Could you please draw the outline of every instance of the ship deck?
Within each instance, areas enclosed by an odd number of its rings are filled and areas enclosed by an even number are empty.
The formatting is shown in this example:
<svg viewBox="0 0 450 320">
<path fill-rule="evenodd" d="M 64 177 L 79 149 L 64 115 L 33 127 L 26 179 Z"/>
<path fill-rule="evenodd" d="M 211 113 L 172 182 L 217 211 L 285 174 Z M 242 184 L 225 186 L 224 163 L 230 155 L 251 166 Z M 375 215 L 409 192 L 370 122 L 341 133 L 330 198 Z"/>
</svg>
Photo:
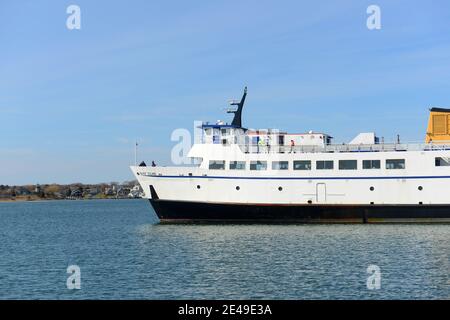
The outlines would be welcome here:
<svg viewBox="0 0 450 320">
<path fill-rule="evenodd" d="M 369 144 L 331 144 L 323 146 L 313 145 L 297 145 L 293 147 L 284 145 L 278 145 L 264 146 L 253 144 L 240 144 L 239 147 L 243 153 L 321 153 L 331 153 L 354 152 L 393 152 L 416 151 L 439 151 L 450 150 L 450 142 L 446 142 L 444 143 L 391 143 Z"/>
</svg>

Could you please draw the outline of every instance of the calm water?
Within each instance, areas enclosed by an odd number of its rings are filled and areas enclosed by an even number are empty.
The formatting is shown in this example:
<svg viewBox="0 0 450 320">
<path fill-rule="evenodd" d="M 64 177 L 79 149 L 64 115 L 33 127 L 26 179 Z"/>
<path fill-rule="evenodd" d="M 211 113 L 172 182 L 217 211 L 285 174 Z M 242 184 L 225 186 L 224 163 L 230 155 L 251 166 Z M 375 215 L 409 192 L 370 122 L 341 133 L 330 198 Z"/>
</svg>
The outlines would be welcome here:
<svg viewBox="0 0 450 320">
<path fill-rule="evenodd" d="M 153 211 L 146 200 L 96 200 L 90 201 L 63 201 L 24 203 L 0 203 L 0 299 L 189 299 L 193 298 L 256 299 L 310 299 L 314 298 L 335 299 L 419 299 L 450 299 L 450 225 L 210 225 L 158 225 Z M 67 267 L 74 264 L 81 268 L 81 290 L 68 290 L 66 286 Z M 367 266 L 375 264 L 381 268 L 381 290 L 367 290 Z"/>
</svg>

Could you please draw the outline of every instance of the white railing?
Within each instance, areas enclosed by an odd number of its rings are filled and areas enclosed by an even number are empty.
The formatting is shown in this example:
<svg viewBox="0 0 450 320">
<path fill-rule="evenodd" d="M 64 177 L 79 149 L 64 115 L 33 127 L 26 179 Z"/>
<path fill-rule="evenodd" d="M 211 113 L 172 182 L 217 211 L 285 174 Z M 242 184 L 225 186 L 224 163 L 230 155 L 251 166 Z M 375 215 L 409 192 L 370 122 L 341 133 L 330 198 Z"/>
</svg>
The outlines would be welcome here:
<svg viewBox="0 0 450 320">
<path fill-rule="evenodd" d="M 447 150 L 450 150 L 450 142 L 446 142 L 444 143 L 391 143 L 369 144 L 361 144 L 357 145 L 349 144 L 332 144 L 323 146 L 313 145 L 297 145 L 292 147 L 283 145 L 270 145 L 272 146 L 263 145 L 263 146 L 255 144 L 239 145 L 240 149 L 245 153 L 330 153 L 353 152 L 372 152 L 415 151 Z"/>
</svg>

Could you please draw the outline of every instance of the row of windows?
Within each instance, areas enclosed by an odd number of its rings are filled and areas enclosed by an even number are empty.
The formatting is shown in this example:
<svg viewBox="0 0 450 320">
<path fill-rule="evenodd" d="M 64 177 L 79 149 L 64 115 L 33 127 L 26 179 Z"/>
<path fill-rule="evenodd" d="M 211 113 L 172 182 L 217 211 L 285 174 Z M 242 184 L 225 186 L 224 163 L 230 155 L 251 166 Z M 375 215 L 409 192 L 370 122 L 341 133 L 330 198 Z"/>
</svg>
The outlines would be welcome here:
<svg viewBox="0 0 450 320">
<path fill-rule="evenodd" d="M 387 159 L 385 163 L 386 169 L 405 169 L 405 159 Z M 358 166 L 357 160 L 338 160 L 338 166 L 339 170 L 356 170 Z M 312 170 L 312 162 L 309 160 L 297 160 L 293 162 L 293 170 Z M 318 160 L 316 163 L 316 170 L 330 170 L 334 169 L 334 160 Z M 362 165 L 363 169 L 381 169 L 381 160 L 363 160 Z M 246 170 L 246 161 L 229 161 L 229 170 Z M 267 161 L 250 161 L 250 170 L 267 170 Z M 272 170 L 289 170 L 289 161 L 272 161 Z M 209 163 L 209 169 L 218 170 L 225 170 L 225 160 L 211 160 Z"/>
</svg>

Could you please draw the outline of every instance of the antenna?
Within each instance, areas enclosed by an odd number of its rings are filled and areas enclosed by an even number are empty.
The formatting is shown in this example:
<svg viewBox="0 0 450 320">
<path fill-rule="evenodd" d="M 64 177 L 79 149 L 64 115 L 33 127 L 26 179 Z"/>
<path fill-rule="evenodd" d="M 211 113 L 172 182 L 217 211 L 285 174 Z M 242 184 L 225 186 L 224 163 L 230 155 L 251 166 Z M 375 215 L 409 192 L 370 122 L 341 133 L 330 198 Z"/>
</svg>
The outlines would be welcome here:
<svg viewBox="0 0 450 320">
<path fill-rule="evenodd" d="M 137 155 L 138 143 L 136 138 L 135 147 L 135 167 L 137 167 Z"/>
</svg>

